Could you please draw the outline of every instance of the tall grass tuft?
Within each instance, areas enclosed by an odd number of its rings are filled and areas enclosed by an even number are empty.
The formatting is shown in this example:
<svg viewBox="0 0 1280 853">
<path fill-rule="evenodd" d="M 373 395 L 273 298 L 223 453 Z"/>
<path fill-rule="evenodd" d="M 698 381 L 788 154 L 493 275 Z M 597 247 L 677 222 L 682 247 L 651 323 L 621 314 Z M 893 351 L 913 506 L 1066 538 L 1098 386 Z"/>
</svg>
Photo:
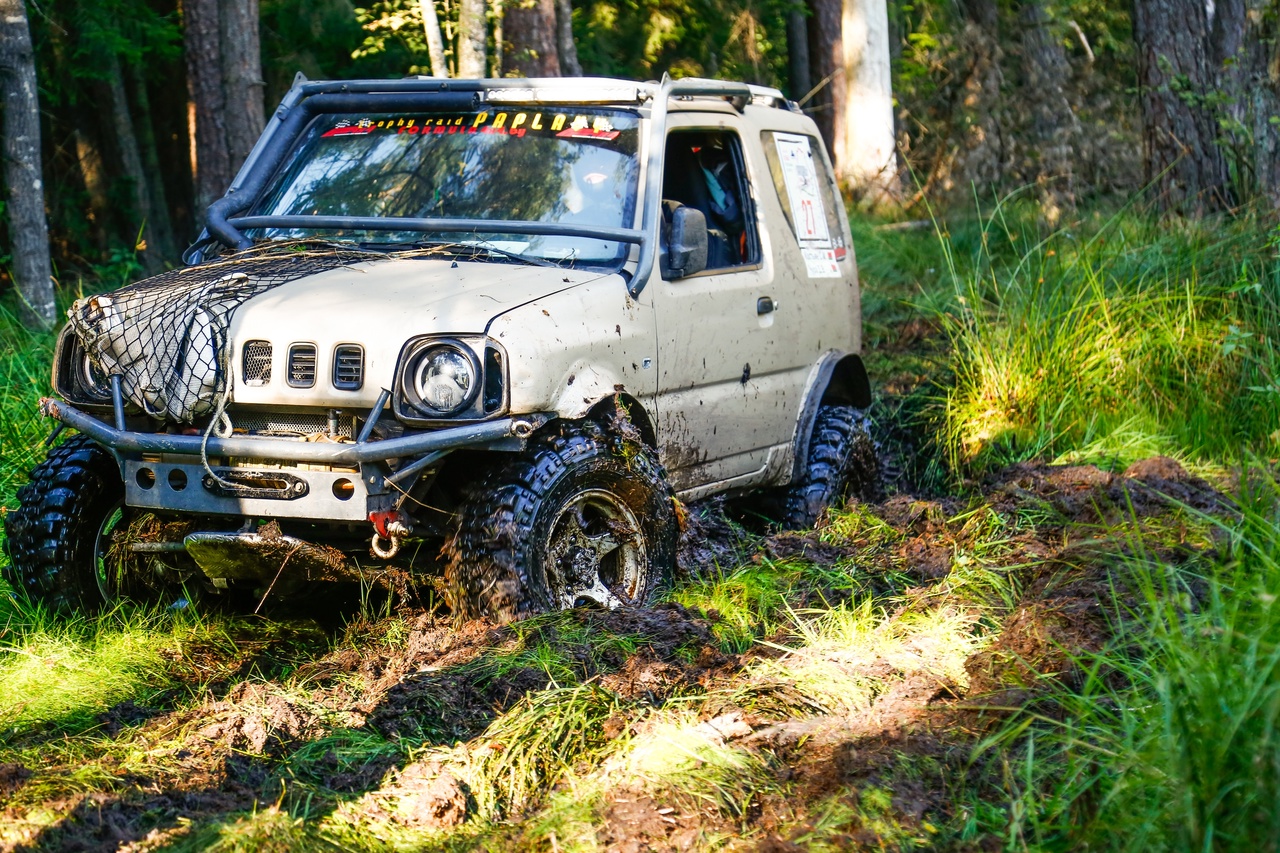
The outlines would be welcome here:
<svg viewBox="0 0 1280 853">
<path fill-rule="evenodd" d="M 1064 720 L 1033 740 L 1022 771 L 1011 775 L 1010 784 L 1023 790 L 1011 834 L 1030 844 L 1124 850 L 1273 850 L 1280 835 L 1280 572 L 1280 487 L 1273 476 L 1254 473 L 1242 486 L 1238 520 L 1224 525 L 1226 534 L 1218 561 L 1199 574 L 1173 567 L 1140 550 L 1129 564 L 1129 596 L 1136 601 L 1114 649 L 1085 661 L 1087 674 L 1081 688 L 1061 696 Z"/>
<path fill-rule="evenodd" d="M 1046 234 L 1014 203 L 1006 202 L 982 222 L 978 240 L 941 236 L 955 291 L 955 303 L 939 315 L 953 346 L 955 379 L 946 397 L 943 436 L 953 467 L 978 469 L 1037 456 L 1072 456 L 1123 465 L 1157 451 L 1196 463 L 1242 460 L 1249 453 L 1273 457 L 1280 449 L 1280 232 L 1251 217 L 1199 223 L 1162 223 L 1129 212 Z"/>
<path fill-rule="evenodd" d="M 43 441 L 49 433 L 49 425 L 39 417 L 37 405 L 40 397 L 49 393 L 50 375 L 54 338 L 53 333 L 28 330 L 19 323 L 15 314 L 0 303 L 0 505 L 10 510 L 16 508 L 15 493 L 25 480 L 25 475 L 44 455 Z"/>
</svg>

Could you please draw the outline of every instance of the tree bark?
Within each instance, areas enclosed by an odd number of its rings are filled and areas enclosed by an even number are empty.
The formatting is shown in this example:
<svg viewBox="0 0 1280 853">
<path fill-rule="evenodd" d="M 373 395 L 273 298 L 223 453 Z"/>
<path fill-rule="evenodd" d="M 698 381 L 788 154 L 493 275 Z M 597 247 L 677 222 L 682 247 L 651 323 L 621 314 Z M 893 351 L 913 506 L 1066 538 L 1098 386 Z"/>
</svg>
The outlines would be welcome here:
<svg viewBox="0 0 1280 853">
<path fill-rule="evenodd" d="M 1022 27 L 1022 61 L 1027 98 L 1031 111 L 1028 152 L 1029 172 L 1034 178 L 1043 214 L 1050 224 L 1056 224 L 1064 212 L 1075 210 L 1073 169 L 1074 147 L 1079 131 L 1079 123 L 1072 110 L 1062 85 L 1071 73 L 1061 42 L 1052 32 L 1048 15 L 1039 0 L 1024 0 L 1019 16 Z"/>
<path fill-rule="evenodd" d="M 145 246 L 141 249 L 144 266 L 152 275 L 164 269 L 153 246 L 148 240 L 155 215 L 151 205 L 148 177 L 144 170 L 138 142 L 129 108 L 123 73 L 117 54 L 112 53 L 105 58 L 104 63 L 111 100 L 110 110 L 111 122 L 121 160 L 120 166 L 130 185 L 133 217 L 129 222 L 132 232 L 130 238 L 135 244 Z"/>
<path fill-rule="evenodd" d="M 458 59 L 457 75 L 461 78 L 480 78 L 486 76 L 486 47 L 487 31 L 485 11 L 485 0 L 460 0 L 459 8 Z"/>
<path fill-rule="evenodd" d="M 148 241 L 152 255 L 164 262 L 177 261 L 177 243 L 171 221 L 161 165 L 153 128 L 153 119 L 145 76 L 137 64 L 131 64 L 127 70 L 135 95 L 137 110 L 136 130 L 143 171 L 146 176 L 151 213 L 148 231 Z"/>
<path fill-rule="evenodd" d="M 82 129 L 77 127 L 73 131 L 77 162 L 89 203 L 89 209 L 86 218 L 92 223 L 94 239 L 99 249 L 104 249 L 107 245 L 106 229 L 107 213 L 110 209 L 101 154 L 94 140 Z"/>
<path fill-rule="evenodd" d="M 951 109 L 955 154 L 942 186 L 945 191 L 971 203 L 973 186 L 988 187 L 999 182 L 1008 167 L 1004 129 L 999 112 L 1004 79 L 1001 63 L 1004 56 L 1000 47 L 998 9 L 994 0 L 963 0 L 960 4 L 965 21 L 959 38 L 960 67 L 957 71 L 959 83 L 955 93 L 956 102 Z"/>
<path fill-rule="evenodd" d="M 420 11 L 423 19 L 424 34 L 428 45 L 429 60 L 433 77 L 444 78 L 449 76 L 445 57 L 443 39 L 435 6 L 434 0 L 419 0 Z"/>
<path fill-rule="evenodd" d="M 1160 207 L 1195 215 L 1231 207 L 1232 203 L 1226 159 L 1218 144 L 1217 117 L 1208 102 L 1217 80 L 1209 58 L 1209 23 L 1203 0 L 1134 0 L 1133 28 L 1138 52 L 1138 71 L 1147 181 L 1157 190 Z"/>
<path fill-rule="evenodd" d="M 226 107 L 223 90 L 218 0 L 184 0 L 182 8 L 189 97 L 194 120 L 192 128 L 194 156 L 192 165 L 197 209 L 203 211 L 210 203 L 223 195 L 232 178 L 232 168 L 225 121 Z"/>
<path fill-rule="evenodd" d="M 0 0 L 0 97 L 3 109 L 4 169 L 12 258 L 12 274 L 21 298 L 20 316 L 25 324 L 45 328 L 51 328 L 57 318 L 44 201 L 40 147 L 39 109 L 33 49 L 23 0 Z"/>
<path fill-rule="evenodd" d="M 514 73 L 518 76 L 529 77 L 560 77 L 560 63 L 557 47 L 556 0 L 513 0 L 505 5 L 504 33 L 510 47 L 505 60 L 504 73 Z"/>
<path fill-rule="evenodd" d="M 844 134 L 845 111 L 834 107 L 846 103 L 846 82 L 843 72 L 844 55 L 842 37 L 843 0 L 810 0 L 811 14 L 808 20 L 808 27 L 812 81 L 816 90 L 806 110 L 816 122 L 829 151 L 835 158 L 837 142 Z"/>
<path fill-rule="evenodd" d="M 787 41 L 789 82 L 791 98 L 798 101 L 806 97 L 811 89 L 812 84 L 806 16 L 801 10 L 793 10 L 788 13 L 786 35 Z"/>
<path fill-rule="evenodd" d="M 557 48 L 559 56 L 560 73 L 564 76 L 583 77 L 583 71 L 578 57 L 572 24 L 572 5 L 571 0 L 555 0 L 555 10 L 557 29 Z"/>
<path fill-rule="evenodd" d="M 901 193 L 896 158 L 887 11 L 886 0 L 844 0 L 842 17 L 842 68 L 847 82 L 843 110 L 843 134 L 836 137 L 835 152 L 837 174 L 844 185 L 866 204 L 877 206 L 898 203 Z"/>
<path fill-rule="evenodd" d="M 222 66 L 222 81 L 225 93 L 227 146 L 233 177 L 252 149 L 264 127 L 264 82 L 262 77 L 259 35 L 259 0 L 218 0 Z"/>
</svg>

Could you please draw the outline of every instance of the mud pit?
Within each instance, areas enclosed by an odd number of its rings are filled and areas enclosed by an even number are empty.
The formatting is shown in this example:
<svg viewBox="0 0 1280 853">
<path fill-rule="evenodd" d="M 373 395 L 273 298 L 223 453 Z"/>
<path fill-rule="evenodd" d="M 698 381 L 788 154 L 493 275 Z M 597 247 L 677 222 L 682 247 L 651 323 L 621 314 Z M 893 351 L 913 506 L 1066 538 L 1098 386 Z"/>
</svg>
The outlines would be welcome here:
<svg viewBox="0 0 1280 853">
<path fill-rule="evenodd" d="M 302 813 L 300 849 L 315 849 L 333 826 L 365 826 L 441 840 L 455 833 L 489 849 L 566 849 L 543 810 L 576 785 L 602 780 L 585 799 L 588 831 L 600 848 L 621 851 L 706 849 L 736 837 L 749 849 L 778 851 L 921 843 L 959 819 L 947 781 L 984 772 L 969 763 L 973 744 L 1003 720 L 1001 708 L 1030 701 L 1055 680 L 1074 678 L 1072 654 L 1102 648 L 1115 625 L 1112 589 L 1124 596 L 1125 535 L 1137 535 L 1165 561 L 1186 560 L 1212 546 L 1187 520 L 1185 506 L 1210 514 L 1228 511 L 1224 497 L 1170 460 L 1152 458 L 1117 476 L 1089 466 L 1017 465 L 990 477 L 965 496 L 925 500 L 899 493 L 807 533 L 752 533 L 732 521 L 720 501 L 690 506 L 673 601 L 642 611 L 580 610 L 503 627 L 475 620 L 456 627 L 445 614 L 407 611 L 353 624 L 338 638 L 307 626 L 228 625 L 230 642 L 186 649 L 174 659 L 170 687 L 110 708 L 71 751 L 50 749 L 64 734 L 29 730 L 0 740 L 0 819 L 4 849 L 149 850 L 253 814 Z M 578 685 L 604 692 L 615 709 L 583 724 L 590 750 L 549 778 L 537 801 L 489 812 L 474 769 L 512 745 L 490 736 L 494 725 L 546 693 Z M 735 612 L 691 604 L 693 591 L 712 587 L 742 566 L 788 579 L 750 648 L 735 653 L 722 631 Z M 678 714 L 695 749 L 733 756 L 744 768 L 703 791 L 695 773 L 679 785 L 627 767 L 626 754 L 647 745 Z M 855 605 L 871 598 L 881 608 L 878 626 L 864 641 L 877 652 L 833 646 L 807 658 L 783 649 L 804 647 L 785 610 Z M 947 652 L 928 634 L 885 640 L 895 625 L 927 625 L 931 613 L 950 618 L 974 649 L 945 667 L 931 660 Z M 845 680 L 862 692 L 841 706 L 804 667 Z M 96 783 L 76 786 L 88 766 Z"/>
</svg>

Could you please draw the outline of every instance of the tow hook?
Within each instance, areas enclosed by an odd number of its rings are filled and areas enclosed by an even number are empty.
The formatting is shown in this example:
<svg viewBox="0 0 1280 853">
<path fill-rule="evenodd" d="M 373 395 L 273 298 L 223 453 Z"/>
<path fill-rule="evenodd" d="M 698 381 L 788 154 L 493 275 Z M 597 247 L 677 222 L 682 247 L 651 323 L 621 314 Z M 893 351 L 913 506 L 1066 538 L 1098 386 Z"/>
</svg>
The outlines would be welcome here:
<svg viewBox="0 0 1280 853">
<path fill-rule="evenodd" d="M 373 524 L 375 532 L 371 541 L 371 551 L 376 557 L 386 560 L 392 559 L 398 552 L 404 539 L 413 531 L 407 518 L 402 513 L 395 511 L 370 512 L 369 519 Z"/>
</svg>

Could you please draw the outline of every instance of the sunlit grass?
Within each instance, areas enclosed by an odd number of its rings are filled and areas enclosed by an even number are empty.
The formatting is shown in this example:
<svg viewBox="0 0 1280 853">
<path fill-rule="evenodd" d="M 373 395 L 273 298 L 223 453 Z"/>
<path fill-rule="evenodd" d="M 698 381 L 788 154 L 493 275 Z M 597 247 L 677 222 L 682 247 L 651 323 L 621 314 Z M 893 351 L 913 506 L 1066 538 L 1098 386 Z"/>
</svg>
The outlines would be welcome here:
<svg viewBox="0 0 1280 853">
<path fill-rule="evenodd" d="M 954 302 L 939 315 L 952 344 L 954 384 L 946 393 L 943 441 L 954 467 L 964 469 L 1041 456 L 1123 466 L 1157 452 L 1202 463 L 1240 460 L 1242 451 L 1274 456 L 1280 449 L 1280 361 L 1274 341 L 1280 318 L 1280 268 L 1277 258 L 1278 234 L 1253 217 L 1172 226 L 1125 213 L 1101 224 L 1082 223 L 1045 235 L 1016 203 L 1000 206 L 982 222 L 981 241 L 962 252 L 947 234 L 941 238 L 954 288 Z"/>
</svg>

